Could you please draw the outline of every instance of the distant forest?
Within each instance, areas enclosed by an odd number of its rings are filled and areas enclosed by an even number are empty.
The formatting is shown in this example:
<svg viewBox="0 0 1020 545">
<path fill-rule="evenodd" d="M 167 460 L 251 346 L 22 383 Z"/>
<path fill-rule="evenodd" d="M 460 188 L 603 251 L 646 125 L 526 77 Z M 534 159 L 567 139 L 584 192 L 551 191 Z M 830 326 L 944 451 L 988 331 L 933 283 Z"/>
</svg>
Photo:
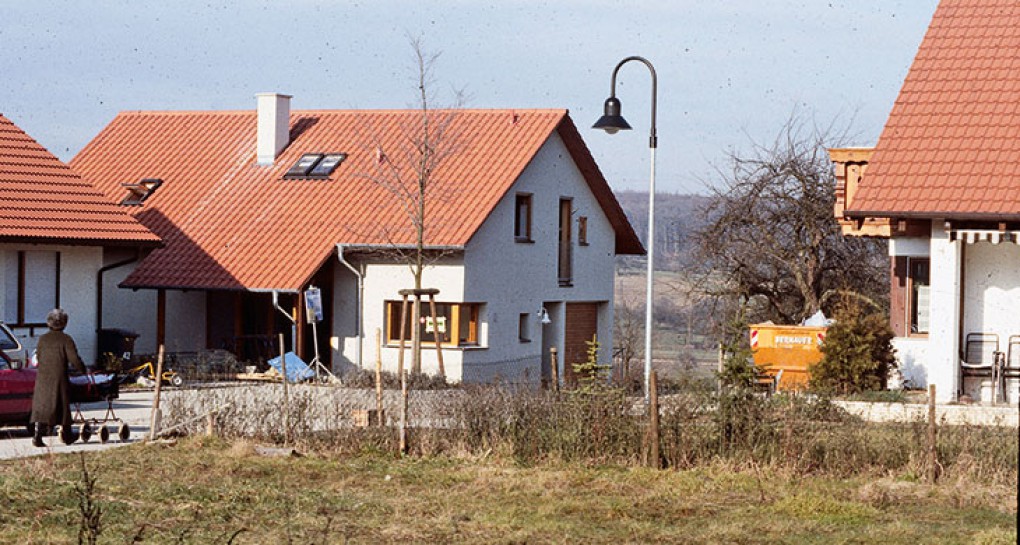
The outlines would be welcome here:
<svg viewBox="0 0 1020 545">
<path fill-rule="evenodd" d="M 676 270 L 678 266 L 689 258 L 691 251 L 689 233 L 703 225 L 704 219 L 702 209 L 712 201 L 712 197 L 700 195 L 663 193 L 656 192 L 656 212 L 655 254 L 656 270 Z M 648 219 L 648 191 L 622 191 L 615 194 L 641 241 L 646 244 Z M 640 267 L 644 262 L 644 256 L 624 256 L 618 259 L 618 266 L 626 269 Z"/>
</svg>

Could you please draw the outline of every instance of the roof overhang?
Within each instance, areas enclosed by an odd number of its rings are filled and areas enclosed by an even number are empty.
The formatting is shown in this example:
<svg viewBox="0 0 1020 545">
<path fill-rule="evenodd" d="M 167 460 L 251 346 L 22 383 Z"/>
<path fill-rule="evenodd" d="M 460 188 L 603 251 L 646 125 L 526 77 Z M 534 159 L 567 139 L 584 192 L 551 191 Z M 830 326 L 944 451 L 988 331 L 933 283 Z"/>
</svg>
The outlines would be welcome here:
<svg viewBox="0 0 1020 545">
<path fill-rule="evenodd" d="M 915 211 L 895 211 L 881 210 L 877 211 L 861 210 L 847 210 L 843 213 L 846 217 L 855 219 L 876 218 L 905 219 L 916 219 L 962 221 L 1009 222 L 1020 221 L 1020 214 L 976 213 L 972 212 L 932 211 L 919 212 Z"/>
<path fill-rule="evenodd" d="M 21 236 L 10 236 L 0 235 L 0 243 L 33 244 L 52 245 L 75 246 L 110 247 L 153 248 L 158 248 L 164 245 L 161 240 L 135 240 L 113 239 L 79 238 L 49 237 Z"/>
</svg>

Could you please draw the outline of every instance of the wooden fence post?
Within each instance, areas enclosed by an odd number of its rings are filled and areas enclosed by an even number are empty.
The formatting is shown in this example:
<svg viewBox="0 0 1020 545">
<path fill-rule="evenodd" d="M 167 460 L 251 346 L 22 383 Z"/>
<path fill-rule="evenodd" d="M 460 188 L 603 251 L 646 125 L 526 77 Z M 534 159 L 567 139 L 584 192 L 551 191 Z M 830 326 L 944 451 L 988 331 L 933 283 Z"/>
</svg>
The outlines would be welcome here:
<svg viewBox="0 0 1020 545">
<path fill-rule="evenodd" d="M 157 363 L 155 374 L 155 390 L 150 425 L 149 439 L 154 440 L 157 436 L 159 428 L 161 424 L 161 407 L 160 409 L 162 376 L 164 357 L 164 345 L 160 344 L 158 348 Z"/>
<path fill-rule="evenodd" d="M 443 358 L 442 349 L 440 339 L 437 311 L 435 301 L 435 294 L 430 291 L 429 296 L 430 311 L 433 322 L 433 327 L 437 358 L 439 375 L 445 380 L 446 376 L 445 366 Z M 434 290 L 433 291 L 438 292 L 438 290 Z"/>
<path fill-rule="evenodd" d="M 408 395 L 407 372 L 406 369 L 401 375 L 401 403 L 400 420 L 399 443 L 400 455 L 406 455 L 408 451 L 408 443 L 407 439 L 408 425 Z"/>
<path fill-rule="evenodd" d="M 377 327 L 376 332 L 377 355 L 376 360 L 376 368 L 375 381 L 376 395 L 377 425 L 381 428 L 384 424 L 385 419 L 383 415 L 383 398 L 382 375 L 381 377 L 382 368 L 381 349 L 382 351 L 381 329 Z"/>
<path fill-rule="evenodd" d="M 400 319 L 400 326 L 398 360 L 398 374 L 402 377 L 404 373 L 404 358 L 405 342 L 407 331 L 408 295 L 405 293 L 401 293 L 402 301 Z"/>
<path fill-rule="evenodd" d="M 938 477 L 937 442 L 936 411 L 936 406 L 935 402 L 936 394 L 936 384 L 929 384 L 928 395 L 928 467 L 928 482 L 935 483 Z"/>
<path fill-rule="evenodd" d="M 550 348 L 550 363 L 551 367 L 553 391 L 558 394 L 560 388 L 559 371 L 557 353 L 557 348 L 554 346 Z"/>
<path fill-rule="evenodd" d="M 279 343 L 281 364 L 281 368 L 283 377 L 283 415 L 284 437 L 284 444 L 289 445 L 291 433 L 289 419 L 289 398 L 287 372 L 285 357 L 285 346 L 284 333 L 279 333 Z"/>
</svg>

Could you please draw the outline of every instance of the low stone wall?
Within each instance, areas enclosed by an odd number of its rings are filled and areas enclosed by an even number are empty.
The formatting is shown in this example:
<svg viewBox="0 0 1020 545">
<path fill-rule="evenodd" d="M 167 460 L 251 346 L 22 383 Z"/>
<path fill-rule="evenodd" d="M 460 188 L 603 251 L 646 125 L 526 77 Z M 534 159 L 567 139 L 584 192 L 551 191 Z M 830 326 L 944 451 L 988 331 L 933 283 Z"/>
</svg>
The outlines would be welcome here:
<svg viewBox="0 0 1020 545">
<path fill-rule="evenodd" d="M 954 405 L 936 405 L 936 418 L 941 423 L 953 425 L 976 425 L 1014 427 L 1020 426 L 1020 411 L 1017 406 L 1004 407 Z M 835 401 L 834 403 L 852 414 L 872 422 L 909 422 L 927 419 L 928 409 L 927 404 L 848 401 Z"/>
<path fill-rule="evenodd" d="M 226 404 L 230 406 L 216 414 L 216 427 L 227 435 L 266 436 L 281 434 L 284 426 L 284 400 L 282 383 L 259 384 L 218 385 L 206 387 L 164 390 L 162 394 L 162 429 L 177 426 Z M 291 384 L 288 390 L 290 424 L 295 432 L 315 432 L 354 427 L 357 411 L 372 410 L 376 408 L 375 390 L 346 388 L 329 385 Z M 464 392 L 455 390 L 409 391 L 409 427 L 450 427 L 450 407 L 458 401 Z M 400 415 L 400 390 L 384 390 L 383 403 L 388 424 L 398 424 Z M 207 424 L 202 420 L 186 425 L 182 430 L 189 433 L 201 432 Z"/>
</svg>

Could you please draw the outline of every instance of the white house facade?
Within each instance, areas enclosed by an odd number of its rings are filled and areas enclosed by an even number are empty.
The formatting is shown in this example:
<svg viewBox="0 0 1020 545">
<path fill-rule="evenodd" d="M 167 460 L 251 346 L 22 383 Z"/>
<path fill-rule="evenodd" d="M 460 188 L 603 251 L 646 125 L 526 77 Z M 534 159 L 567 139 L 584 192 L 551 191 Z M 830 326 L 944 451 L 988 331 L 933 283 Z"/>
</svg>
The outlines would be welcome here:
<svg viewBox="0 0 1020 545">
<path fill-rule="evenodd" d="M 124 197 L 124 179 L 152 189 L 127 210 L 166 240 L 166 246 L 138 256 L 126 252 L 106 257 L 102 308 L 103 326 L 138 331 L 137 351 L 152 352 L 162 343 L 170 353 L 226 348 L 243 360 L 265 359 L 279 353 L 278 335 L 307 362 L 319 354 L 320 362 L 340 375 L 354 368 L 397 370 L 400 353 L 401 290 L 414 288 L 410 266 L 393 255 L 414 247 L 413 228 L 392 183 L 414 179 L 408 135 L 421 126 L 421 111 L 290 111 L 288 95 L 260 94 L 256 112 L 129 112 L 120 115 L 71 162 L 112 200 Z M 452 381 L 484 382 L 496 380 L 536 383 L 552 377 L 552 348 L 556 348 L 558 376 L 571 380 L 573 363 L 584 361 L 589 341 L 599 342 L 599 362 L 611 360 L 614 262 L 617 254 L 644 253 L 642 246 L 565 110 L 453 110 L 433 112 L 433 124 L 458 137 L 454 150 L 434 170 L 427 201 L 425 245 L 429 258 L 421 287 L 436 290 L 437 320 L 433 324 L 426 304 L 421 325 L 424 373 L 439 372 L 438 339 L 445 375 Z M 318 288 L 324 313 L 314 327 L 306 319 L 305 298 L 310 287 Z M 408 341 L 403 363 L 412 364 Z M 160 148 L 158 157 L 144 152 Z"/>
<path fill-rule="evenodd" d="M 29 355 L 34 351 L 39 336 L 47 332 L 46 315 L 53 308 L 61 307 L 70 315 L 66 331 L 74 338 L 81 356 L 86 363 L 96 362 L 101 356 L 98 345 L 100 286 L 105 256 L 110 252 L 123 251 L 134 253 L 157 246 L 160 240 L 128 214 L 109 202 L 95 189 L 7 118 L 0 113 L 0 229 L 0 317 L 12 330 Z"/>
</svg>

